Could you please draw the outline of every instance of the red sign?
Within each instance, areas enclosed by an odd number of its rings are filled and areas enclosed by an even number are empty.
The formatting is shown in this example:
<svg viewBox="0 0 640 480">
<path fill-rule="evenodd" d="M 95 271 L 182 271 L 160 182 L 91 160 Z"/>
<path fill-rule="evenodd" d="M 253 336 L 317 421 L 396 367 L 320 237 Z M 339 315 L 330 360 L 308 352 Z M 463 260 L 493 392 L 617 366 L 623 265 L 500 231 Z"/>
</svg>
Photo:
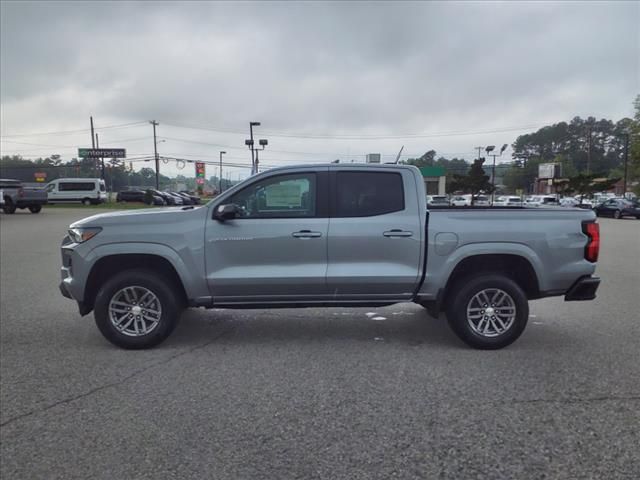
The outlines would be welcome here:
<svg viewBox="0 0 640 480">
<path fill-rule="evenodd" d="M 47 174 L 46 172 L 35 172 L 34 175 L 36 182 L 43 182 L 46 180 Z"/>
</svg>

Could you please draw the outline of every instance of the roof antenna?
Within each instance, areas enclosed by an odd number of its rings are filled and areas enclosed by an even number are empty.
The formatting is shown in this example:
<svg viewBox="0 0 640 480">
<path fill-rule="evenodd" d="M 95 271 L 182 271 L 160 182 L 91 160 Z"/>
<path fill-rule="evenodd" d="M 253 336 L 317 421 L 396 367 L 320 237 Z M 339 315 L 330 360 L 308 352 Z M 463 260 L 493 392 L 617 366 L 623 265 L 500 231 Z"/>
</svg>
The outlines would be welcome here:
<svg viewBox="0 0 640 480">
<path fill-rule="evenodd" d="M 394 164 L 398 164 L 400 157 L 404 148 L 404 145 L 403 145 L 400 150 L 398 154 L 394 163 Z"/>
</svg>

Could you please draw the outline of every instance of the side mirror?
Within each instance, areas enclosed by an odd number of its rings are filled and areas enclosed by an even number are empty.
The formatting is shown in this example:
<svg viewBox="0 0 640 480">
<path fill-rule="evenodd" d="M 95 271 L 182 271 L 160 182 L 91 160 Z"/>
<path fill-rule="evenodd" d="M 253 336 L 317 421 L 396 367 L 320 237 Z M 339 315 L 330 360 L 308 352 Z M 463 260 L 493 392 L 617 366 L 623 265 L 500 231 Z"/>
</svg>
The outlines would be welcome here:
<svg viewBox="0 0 640 480">
<path fill-rule="evenodd" d="M 239 215 L 239 207 L 234 204 L 224 204 L 216 207 L 214 214 L 214 218 L 218 219 L 219 221 L 223 221 L 235 218 Z"/>
</svg>

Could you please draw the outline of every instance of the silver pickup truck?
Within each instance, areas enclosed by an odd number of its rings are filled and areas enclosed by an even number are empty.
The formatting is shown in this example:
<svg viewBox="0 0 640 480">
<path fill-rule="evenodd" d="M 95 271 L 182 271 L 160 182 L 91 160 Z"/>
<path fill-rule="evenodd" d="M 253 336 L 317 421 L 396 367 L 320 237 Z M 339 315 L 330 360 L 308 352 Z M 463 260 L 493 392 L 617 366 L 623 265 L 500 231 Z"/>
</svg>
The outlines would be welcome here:
<svg viewBox="0 0 640 480">
<path fill-rule="evenodd" d="M 331 165 L 278 168 L 254 176 L 203 206 L 137 210 L 96 215 L 72 224 L 62 244 L 61 294 L 77 301 L 82 316 L 93 310 L 98 328 L 109 341 L 123 348 L 147 348 L 162 342 L 173 330 L 184 307 L 249 308 L 380 306 L 412 301 L 427 308 L 432 317 L 444 312 L 454 332 L 466 343 L 476 348 L 497 349 L 512 343 L 524 331 L 528 318 L 528 300 L 564 295 L 566 300 L 592 300 L 601 280 L 593 276 L 599 251 L 599 228 L 593 212 L 578 209 L 478 208 L 428 211 L 423 180 L 418 168 L 401 165 Z"/>
<path fill-rule="evenodd" d="M 30 212 L 36 214 L 40 212 L 43 205 L 47 204 L 47 194 L 45 189 L 41 187 L 31 187 L 23 184 L 20 180 L 8 179 L 0 179 L 0 198 L 3 211 L 7 214 L 14 214 L 17 209 L 23 209 L 28 208 Z"/>
</svg>

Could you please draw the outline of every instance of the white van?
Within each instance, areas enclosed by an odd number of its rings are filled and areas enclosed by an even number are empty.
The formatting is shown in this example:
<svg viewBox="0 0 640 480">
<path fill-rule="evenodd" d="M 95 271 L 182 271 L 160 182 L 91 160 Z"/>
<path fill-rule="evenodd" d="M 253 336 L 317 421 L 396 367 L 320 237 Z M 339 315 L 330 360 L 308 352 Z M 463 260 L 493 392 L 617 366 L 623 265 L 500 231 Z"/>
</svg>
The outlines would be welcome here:
<svg viewBox="0 0 640 480">
<path fill-rule="evenodd" d="M 85 205 L 98 204 L 106 201 L 106 188 L 104 180 L 97 178 L 61 178 L 49 182 L 47 186 L 48 203 L 67 203 L 80 202 Z"/>
</svg>

